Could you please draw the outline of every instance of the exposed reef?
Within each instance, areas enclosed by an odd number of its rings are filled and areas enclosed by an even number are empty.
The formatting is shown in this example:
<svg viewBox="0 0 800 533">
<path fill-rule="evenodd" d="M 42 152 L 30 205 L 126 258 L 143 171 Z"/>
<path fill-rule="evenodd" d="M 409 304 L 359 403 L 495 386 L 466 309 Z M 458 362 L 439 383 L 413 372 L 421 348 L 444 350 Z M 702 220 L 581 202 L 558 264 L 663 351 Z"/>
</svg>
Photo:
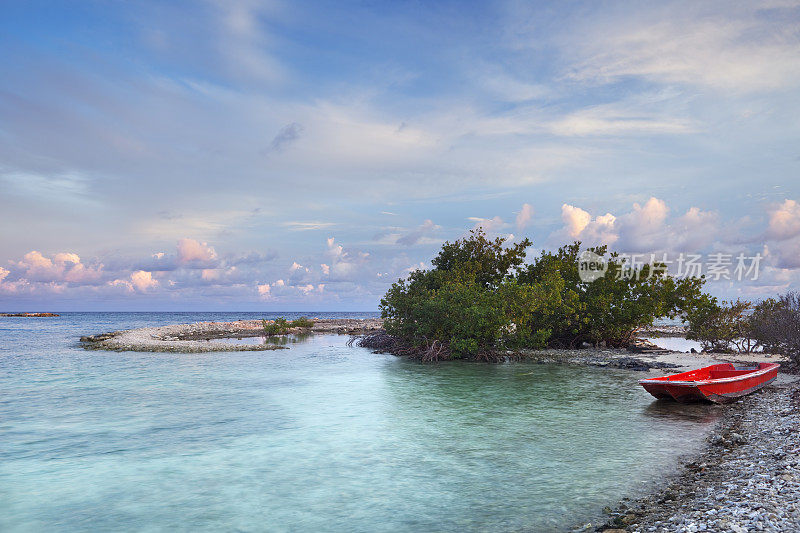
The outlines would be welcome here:
<svg viewBox="0 0 800 533">
<path fill-rule="evenodd" d="M 111 332 L 81 337 L 80 341 L 86 349 L 122 351 L 165 352 L 181 352 L 190 353 L 228 351 L 257 351 L 281 349 L 286 347 L 272 343 L 252 344 L 240 344 L 218 341 L 222 339 L 260 337 L 265 335 L 262 319 L 230 322 L 204 322 L 141 328 Z M 313 319 L 314 325 L 309 328 L 289 328 L 286 334 L 336 334 L 359 335 L 380 329 L 382 325 L 381 319 Z"/>
</svg>

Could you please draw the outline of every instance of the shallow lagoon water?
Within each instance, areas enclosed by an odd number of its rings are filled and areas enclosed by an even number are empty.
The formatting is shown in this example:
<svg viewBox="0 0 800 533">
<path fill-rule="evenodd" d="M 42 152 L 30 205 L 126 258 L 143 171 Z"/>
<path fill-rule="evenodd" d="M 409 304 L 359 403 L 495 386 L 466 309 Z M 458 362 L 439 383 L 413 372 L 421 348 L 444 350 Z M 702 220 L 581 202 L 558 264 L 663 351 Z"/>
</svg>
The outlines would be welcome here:
<svg viewBox="0 0 800 533">
<path fill-rule="evenodd" d="M 54 319 L 0 319 L 0 531 L 178 530 L 307 531 L 556 531 L 596 518 L 604 506 L 649 487 L 658 476 L 673 470 L 678 456 L 696 448 L 720 411 L 716 406 L 657 403 L 637 385 L 638 373 L 619 370 L 517 363 L 498 365 L 459 363 L 423 365 L 345 345 L 347 337 L 315 336 L 279 351 L 182 354 L 83 351 L 76 342 L 79 335 L 145 325 L 243 318 L 232 314 L 71 314 Z"/>
</svg>

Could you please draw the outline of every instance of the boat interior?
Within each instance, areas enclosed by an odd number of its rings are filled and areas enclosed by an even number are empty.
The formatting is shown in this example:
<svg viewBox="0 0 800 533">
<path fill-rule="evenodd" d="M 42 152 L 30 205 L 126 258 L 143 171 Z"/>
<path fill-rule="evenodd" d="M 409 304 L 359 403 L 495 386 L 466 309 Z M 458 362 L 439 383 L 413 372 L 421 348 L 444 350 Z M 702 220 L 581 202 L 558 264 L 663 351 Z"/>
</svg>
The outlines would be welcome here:
<svg viewBox="0 0 800 533">
<path fill-rule="evenodd" d="M 666 376 L 651 379 L 662 381 L 700 381 L 729 378 L 743 375 L 766 368 L 772 363 L 760 363 L 749 366 L 736 366 L 730 363 L 723 363 L 687 372 Z"/>
</svg>

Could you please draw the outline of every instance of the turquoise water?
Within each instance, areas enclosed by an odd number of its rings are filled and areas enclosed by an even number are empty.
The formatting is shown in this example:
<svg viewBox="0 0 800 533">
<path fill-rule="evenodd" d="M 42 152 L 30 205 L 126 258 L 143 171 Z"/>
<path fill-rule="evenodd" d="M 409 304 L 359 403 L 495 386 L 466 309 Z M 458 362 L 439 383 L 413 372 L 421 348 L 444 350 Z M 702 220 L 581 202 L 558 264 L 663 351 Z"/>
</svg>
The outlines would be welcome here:
<svg viewBox="0 0 800 533">
<path fill-rule="evenodd" d="M 345 345 L 346 337 L 318 336 L 279 351 L 188 354 L 127 353 L 84 351 L 75 344 L 79 335 L 141 325 L 240 318 L 231 314 L 84 314 L 48 319 L 0 318 L 0 531 L 557 531 L 595 518 L 603 507 L 638 492 L 676 464 L 677 456 L 697 446 L 719 412 L 715 406 L 659 404 L 637 386 L 638 373 L 615 370 L 528 364 L 451 364 L 423 365 Z"/>
</svg>

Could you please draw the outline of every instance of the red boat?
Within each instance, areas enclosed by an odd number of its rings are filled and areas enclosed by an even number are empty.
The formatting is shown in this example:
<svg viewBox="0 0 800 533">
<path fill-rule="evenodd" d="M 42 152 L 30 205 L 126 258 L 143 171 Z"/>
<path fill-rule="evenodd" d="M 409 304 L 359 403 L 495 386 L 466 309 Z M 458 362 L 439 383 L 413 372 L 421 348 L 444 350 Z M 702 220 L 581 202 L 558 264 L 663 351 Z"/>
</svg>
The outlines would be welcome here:
<svg viewBox="0 0 800 533">
<path fill-rule="evenodd" d="M 717 403 L 730 403 L 745 395 L 749 394 L 772 382 L 777 376 L 777 372 L 780 365 L 776 363 L 760 363 L 756 366 L 746 367 L 737 367 L 729 363 L 723 363 L 673 375 L 640 380 L 639 382 L 650 394 L 659 399 L 672 399 L 682 402 L 705 400 Z"/>
</svg>

